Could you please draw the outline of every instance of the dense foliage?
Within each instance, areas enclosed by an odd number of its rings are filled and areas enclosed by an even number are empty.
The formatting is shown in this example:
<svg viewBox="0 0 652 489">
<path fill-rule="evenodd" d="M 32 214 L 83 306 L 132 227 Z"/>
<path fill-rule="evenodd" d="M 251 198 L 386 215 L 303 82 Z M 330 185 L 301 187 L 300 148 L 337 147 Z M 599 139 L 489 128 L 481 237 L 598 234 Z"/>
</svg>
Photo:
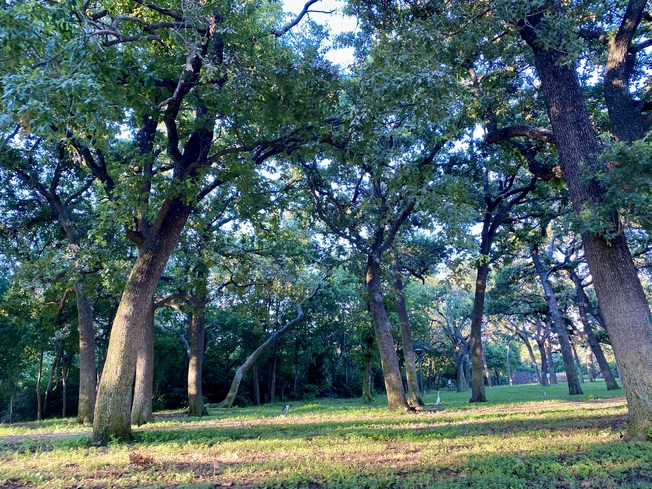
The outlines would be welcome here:
<svg viewBox="0 0 652 489">
<path fill-rule="evenodd" d="M 645 2 L 510 2 L 349 1 L 344 12 L 358 20 L 357 29 L 332 40 L 318 2 L 308 1 L 300 14 L 285 13 L 278 1 L 235 0 L 227 2 L 119 0 L 43 2 L 3 2 L 0 12 L 0 208 L 0 336 L 0 411 L 5 422 L 76 414 L 81 423 L 95 422 L 94 443 L 130 436 L 130 425 L 149 421 L 152 410 L 188 407 L 192 415 L 205 415 L 205 404 L 245 405 L 323 397 L 373 399 L 374 393 L 386 392 L 390 409 L 421 409 L 421 392 L 453 387 L 479 403 L 491 398 L 484 385 L 567 380 L 570 395 L 582 393 L 579 383 L 604 378 L 608 389 L 627 388 L 632 438 L 646 438 L 652 406 L 652 372 L 645 363 L 634 367 L 629 353 L 648 351 L 649 314 L 650 150 L 649 124 L 650 18 Z M 327 60 L 332 45 L 353 48 L 354 60 L 346 67 Z"/>
</svg>

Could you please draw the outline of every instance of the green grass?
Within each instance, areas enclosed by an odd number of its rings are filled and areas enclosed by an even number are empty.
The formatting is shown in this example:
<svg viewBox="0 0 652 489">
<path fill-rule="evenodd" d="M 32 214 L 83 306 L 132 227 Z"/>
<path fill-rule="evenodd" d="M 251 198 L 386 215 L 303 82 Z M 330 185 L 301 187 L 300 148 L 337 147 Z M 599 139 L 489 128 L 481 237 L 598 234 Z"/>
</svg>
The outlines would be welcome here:
<svg viewBox="0 0 652 489">
<path fill-rule="evenodd" d="M 623 443 L 621 437 L 627 415 L 622 392 L 608 393 L 602 383 L 584 385 L 585 396 L 569 398 L 565 384 L 544 388 L 537 386 L 496 387 L 487 391 L 490 403 L 468 404 L 469 393 L 441 391 L 441 406 L 434 406 L 436 393 L 426 397 L 430 410 L 419 414 L 389 413 L 381 397 L 369 407 L 356 400 L 321 400 L 303 403 L 291 401 L 288 415 L 279 415 L 283 404 L 225 410 L 212 409 L 206 418 L 167 417 L 135 430 L 132 444 L 111 443 L 107 448 L 90 448 L 87 428 L 82 431 L 71 419 L 1 427 L 0 436 L 29 436 L 25 438 L 0 439 L 0 487 L 203 487 L 364 488 L 464 488 L 619 488 L 652 487 L 652 443 Z M 46 433 L 57 433 L 57 437 L 43 438 Z"/>
</svg>

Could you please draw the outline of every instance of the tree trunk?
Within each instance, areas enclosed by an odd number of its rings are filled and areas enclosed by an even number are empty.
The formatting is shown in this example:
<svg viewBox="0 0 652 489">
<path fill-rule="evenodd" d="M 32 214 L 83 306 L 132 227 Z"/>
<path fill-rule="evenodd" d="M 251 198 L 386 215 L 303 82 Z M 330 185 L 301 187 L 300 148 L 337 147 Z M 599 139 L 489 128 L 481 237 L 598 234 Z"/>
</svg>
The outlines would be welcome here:
<svg viewBox="0 0 652 489">
<path fill-rule="evenodd" d="M 548 370 L 550 378 L 550 384 L 555 386 L 558 382 L 554 360 L 552 345 L 552 340 L 549 338 L 547 342 L 547 349 L 546 347 L 547 356 Z"/>
<path fill-rule="evenodd" d="M 362 403 L 373 403 L 373 398 L 371 392 L 371 378 L 373 361 L 373 357 L 369 351 L 365 356 L 364 369 L 363 375 L 362 390 Z"/>
<path fill-rule="evenodd" d="M 490 388 L 494 387 L 493 386 L 493 382 L 491 376 L 486 359 L 485 349 L 485 345 L 483 345 L 482 358 L 483 372 L 484 370 L 484 376 L 486 380 L 486 385 Z M 500 384 L 500 378 L 497 374 L 497 382 L 499 386 Z"/>
<path fill-rule="evenodd" d="M 580 383 L 584 383 L 584 378 L 583 374 L 580 359 L 575 345 L 571 340 L 571 346 L 575 363 L 577 374 L 579 378 Z"/>
<path fill-rule="evenodd" d="M 232 407 L 242 379 L 247 371 L 256 364 L 257 360 L 273 345 L 277 346 L 277 341 L 304 319 L 304 313 L 301 306 L 297 306 L 298 313 L 296 318 L 290 321 L 284 326 L 273 334 L 245 360 L 245 362 L 237 369 L 229 391 L 225 399 L 214 407 L 224 407 L 228 408 Z M 275 391 L 271 388 L 276 379 L 272 378 L 270 384 L 270 402 L 274 402 Z M 275 377 L 275 359 L 273 368 L 272 377 Z M 275 358 L 278 355 L 275 349 Z"/>
<path fill-rule="evenodd" d="M 162 216 L 157 221 L 159 228 L 158 232 L 152 235 L 140 246 L 139 255 L 128 278 L 112 327 L 106 358 L 99 385 L 95 409 L 92 441 L 92 445 L 105 445 L 110 438 L 121 439 L 131 439 L 130 417 L 133 385 L 136 367 L 137 348 L 141 335 L 151 326 L 150 311 L 154 293 L 162 272 L 166 265 L 170 255 L 177 243 L 190 212 L 190 207 L 183 204 L 181 199 L 176 199 L 163 205 Z"/>
<path fill-rule="evenodd" d="M 56 383 L 55 379 L 56 379 L 58 373 L 60 361 L 63 354 L 63 348 L 59 345 L 55 359 L 51 367 L 48 383 L 46 387 L 43 399 L 42 413 L 44 417 L 47 416 L 47 409 L 48 403 L 52 390 Z"/>
<path fill-rule="evenodd" d="M 153 421 L 153 393 L 154 371 L 154 308 L 152 303 L 149 308 L 148 328 L 143 329 L 141 336 L 136 359 L 136 367 L 135 380 L 131 418 L 131 423 L 139 426 Z"/>
<path fill-rule="evenodd" d="M 95 338 L 95 329 L 93 323 L 93 309 L 91 301 L 84 293 L 81 282 L 73 286 L 76 296 L 78 319 L 79 343 L 79 394 L 77 422 L 81 424 L 89 424 L 93 422 L 93 413 L 96 399 L 97 377 L 97 372 L 95 354 L 96 345 Z"/>
<path fill-rule="evenodd" d="M 406 304 L 401 271 L 399 266 L 395 261 L 394 268 L 394 285 L 396 301 L 396 309 L 400 327 L 404 359 L 407 384 L 408 397 L 407 401 L 409 405 L 415 408 L 419 407 L 423 407 L 424 403 L 421 394 L 417 373 L 414 348 L 412 338 L 412 333 Z"/>
<path fill-rule="evenodd" d="M 512 386 L 513 382 L 511 368 L 510 349 L 509 345 L 507 345 L 506 350 L 506 363 L 507 367 L 508 385 Z"/>
<path fill-rule="evenodd" d="M 274 351 L 270 376 L 269 393 L 270 403 L 276 403 L 276 387 L 277 373 L 278 351 L 278 344 L 277 340 L 274 344 Z"/>
<path fill-rule="evenodd" d="M 253 375 L 253 382 L 254 406 L 260 406 L 261 402 L 260 392 L 259 369 L 258 362 L 254 362 L 252 371 Z"/>
<path fill-rule="evenodd" d="M 531 253 L 532 260 L 543 287 L 545 295 L 545 300 L 548 306 L 550 317 L 560 344 L 562 356 L 567 377 L 569 395 L 578 395 L 583 394 L 581 387 L 569 338 L 566 330 L 555 294 L 549 279 L 549 272 L 545 270 L 539 256 L 537 246 L 533 246 Z"/>
<path fill-rule="evenodd" d="M 540 385 L 544 385 L 542 377 L 541 372 L 537 363 L 532 346 L 528 339 L 526 335 L 521 336 L 519 333 L 519 336 L 525 345 L 528 352 L 529 357 L 535 372 L 535 376 L 536 380 Z"/>
<path fill-rule="evenodd" d="M 72 359 L 66 360 L 65 354 L 62 359 L 61 373 L 62 391 L 62 418 L 67 418 L 67 383 L 69 372 L 70 364 Z"/>
<path fill-rule="evenodd" d="M 466 392 L 468 389 L 468 382 L 465 371 L 466 358 L 466 354 L 456 354 L 457 376 L 457 392 Z"/>
<path fill-rule="evenodd" d="M 588 379 L 590 383 L 596 383 L 596 374 L 595 357 L 589 345 L 587 345 L 587 349 L 586 358 L 587 367 Z"/>
<path fill-rule="evenodd" d="M 484 376 L 484 368 L 482 358 L 483 353 L 482 336 L 482 327 L 487 280 L 489 269 L 489 264 L 481 254 L 480 260 L 485 260 L 480 263 L 477 269 L 475 288 L 474 304 L 472 316 L 470 340 L 472 371 L 472 394 L 469 402 L 487 402 L 485 389 Z"/>
<path fill-rule="evenodd" d="M 594 286 L 616 357 L 620 367 L 627 400 L 629 415 L 627 439 L 647 440 L 652 423 L 652 325 L 650 321 L 650 309 L 618 217 L 614 215 L 611 229 L 606 233 L 583 232 L 582 240 L 587 262 L 594 281 Z M 543 11 L 530 16 L 519 26 L 521 35 L 534 51 L 536 67 L 546 99 L 547 110 L 559 153 L 561 167 L 567 182 L 574 211 L 578 214 L 594 205 L 599 204 L 605 194 L 596 177 L 603 168 L 599 161 L 600 146 L 589 116 L 578 77 L 575 63 L 569 62 L 565 53 L 539 41 L 537 29 L 545 25 Z M 622 122 L 625 126 L 635 121 Z M 616 129 L 622 126 L 615 124 Z"/>
<path fill-rule="evenodd" d="M 571 269 L 568 273 L 575 286 L 578 308 L 580 317 L 588 345 L 590 350 L 595 357 L 601 371 L 606 384 L 607 390 L 614 390 L 621 389 L 615 378 L 602 349 L 595 335 L 587 316 L 587 312 L 590 308 L 589 300 L 583 288 L 581 280 L 575 271 Z"/>
<path fill-rule="evenodd" d="M 392 332 L 392 327 L 387 317 L 384 301 L 381 278 L 380 258 L 370 255 L 368 259 L 366 279 L 369 309 L 371 313 L 374 331 L 379 349 L 389 409 L 394 410 L 409 410 L 402 381 L 399 364 Z"/>
<path fill-rule="evenodd" d="M 198 298 L 199 302 L 194 304 L 191 316 L 189 328 L 190 345 L 190 354 L 188 366 L 188 376 L 187 380 L 188 400 L 189 405 L 188 412 L 188 416 L 200 417 L 208 414 L 203 398 L 202 383 L 202 375 L 204 354 L 205 338 L 205 319 L 206 303 L 200 298 Z"/>
<path fill-rule="evenodd" d="M 542 386 L 548 386 L 549 382 L 548 378 L 549 372 L 547 353 L 545 345 L 545 340 L 541 341 L 537 339 L 537 344 L 539 352 L 541 359 L 541 378 L 540 376 Z"/>
<path fill-rule="evenodd" d="M 39 366 L 37 376 L 36 388 L 37 406 L 37 420 L 41 421 L 43 418 L 42 399 L 41 388 L 41 383 L 43 367 L 43 363 L 44 353 L 42 349 L 39 358 Z"/>
</svg>

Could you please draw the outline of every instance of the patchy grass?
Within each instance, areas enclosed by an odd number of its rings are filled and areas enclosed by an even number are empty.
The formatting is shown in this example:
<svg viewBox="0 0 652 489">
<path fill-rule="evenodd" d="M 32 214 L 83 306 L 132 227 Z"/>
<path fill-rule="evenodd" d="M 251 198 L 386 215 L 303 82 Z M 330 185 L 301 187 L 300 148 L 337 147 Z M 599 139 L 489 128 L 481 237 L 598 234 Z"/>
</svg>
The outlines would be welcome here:
<svg viewBox="0 0 652 489">
<path fill-rule="evenodd" d="M 348 400 L 321 400 L 309 403 L 291 403 L 288 415 L 279 415 L 284 403 L 259 407 L 212 410 L 208 418 L 186 418 L 172 412 L 160 417 L 157 422 L 134 430 L 135 440 L 130 445 L 113 443 L 104 448 L 89 447 L 88 428 L 82 429 L 69 420 L 1 427 L 0 436 L 0 487 L 86 488 L 123 487 L 173 487 L 394 488 L 476 487 L 481 488 L 652 488 L 652 444 L 620 442 L 626 419 L 625 399 L 605 390 L 604 384 L 584 385 L 586 396 L 569 398 L 564 384 L 543 389 L 538 386 L 499 387 L 488 390 L 489 404 L 468 404 L 469 393 L 441 391 L 442 405 L 434 406 L 436 393 L 428 397 L 430 410 L 417 414 L 389 413 L 380 398 L 372 407 Z"/>
</svg>

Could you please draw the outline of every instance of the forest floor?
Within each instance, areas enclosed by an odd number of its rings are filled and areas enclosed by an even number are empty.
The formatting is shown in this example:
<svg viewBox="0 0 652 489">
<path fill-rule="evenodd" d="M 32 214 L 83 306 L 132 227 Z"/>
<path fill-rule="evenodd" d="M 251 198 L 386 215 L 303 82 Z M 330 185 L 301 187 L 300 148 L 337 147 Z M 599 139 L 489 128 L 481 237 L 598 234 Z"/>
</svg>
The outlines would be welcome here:
<svg viewBox="0 0 652 489">
<path fill-rule="evenodd" d="M 282 403 L 255 407 L 211 410 L 208 418 L 188 418 L 176 413 L 161 413 L 155 422 L 134 429 L 134 441 L 128 444 L 113 442 L 102 448 L 89 447 L 90 428 L 77 426 L 72 419 L 0 426 L 0 487 L 86 488 L 127 487 L 358 488 L 465 487 L 488 488 L 619 488 L 652 487 L 652 443 L 626 443 L 621 440 L 627 418 L 625 401 L 621 392 L 607 392 L 603 383 L 584 384 L 585 396 L 568 397 L 565 384 L 545 388 L 537 386 L 505 386 L 488 389 L 489 404 L 468 404 L 469 393 L 442 390 L 440 406 L 434 406 L 436 392 L 426 396 L 427 410 L 417 414 L 389 413 L 380 398 L 369 407 L 356 400 L 323 400 L 290 403 L 289 414 L 281 415 Z"/>
</svg>

